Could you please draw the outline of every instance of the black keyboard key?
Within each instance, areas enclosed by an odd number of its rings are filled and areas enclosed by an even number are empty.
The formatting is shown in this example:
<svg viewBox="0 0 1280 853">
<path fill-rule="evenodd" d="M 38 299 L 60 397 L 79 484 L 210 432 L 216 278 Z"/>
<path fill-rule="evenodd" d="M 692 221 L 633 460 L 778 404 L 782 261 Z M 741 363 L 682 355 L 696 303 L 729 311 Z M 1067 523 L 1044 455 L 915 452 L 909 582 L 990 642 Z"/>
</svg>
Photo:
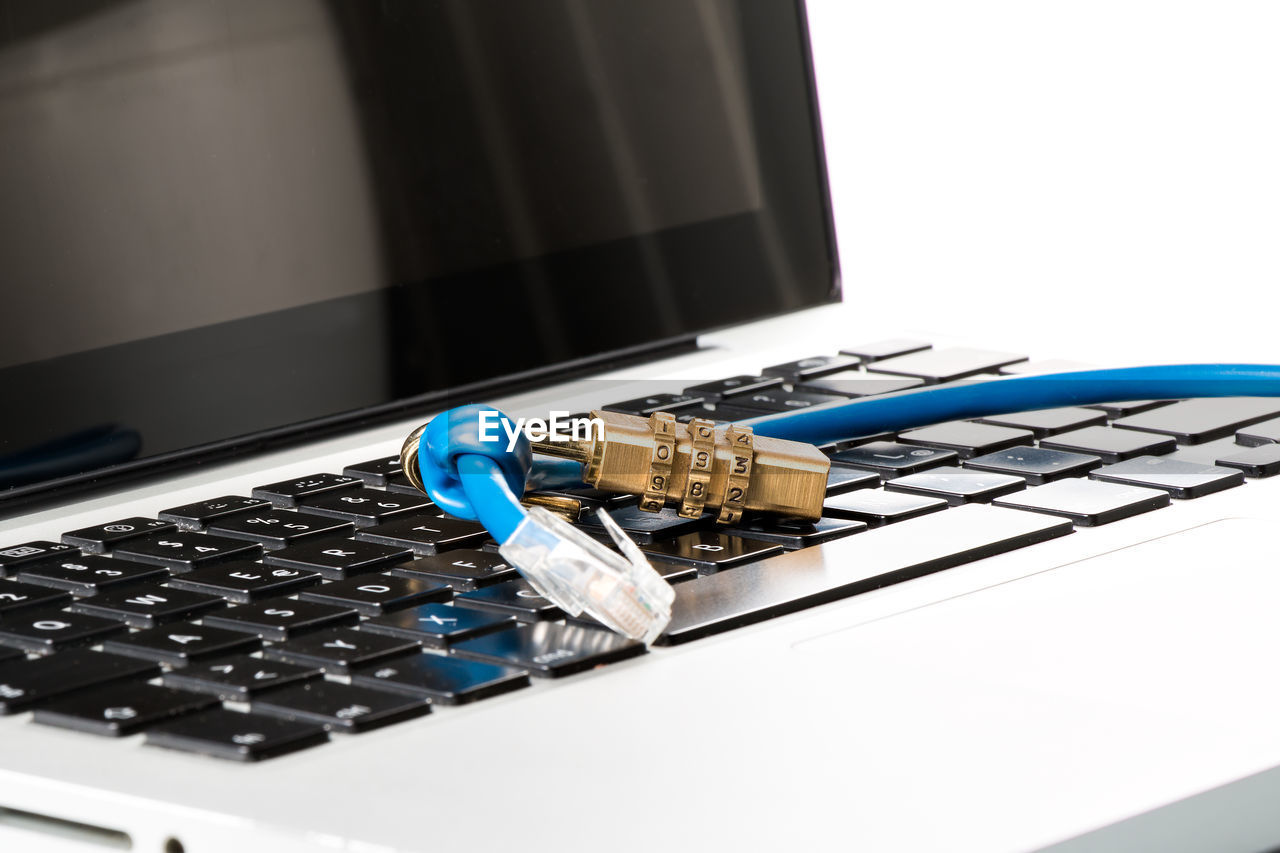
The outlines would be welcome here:
<svg viewBox="0 0 1280 853">
<path fill-rule="evenodd" d="M 252 497 L 266 500 L 278 507 L 294 507 L 302 499 L 325 493 L 358 488 L 363 484 L 359 477 L 326 473 L 319 473 L 254 488 L 252 492 Z"/>
<path fill-rule="evenodd" d="M 215 708 L 151 728 L 146 734 L 146 744 L 220 758 L 241 761 L 258 761 L 290 753 L 326 742 L 329 737 L 324 728 L 315 724 L 254 714 L 241 713 Z"/>
<path fill-rule="evenodd" d="M 0 647 L 0 665 L 9 662 L 21 659 L 25 659 L 25 653 L 20 649 L 4 647 Z"/>
<path fill-rule="evenodd" d="M 70 545 L 41 540 L 8 547 L 0 548 L 0 577 L 9 576 L 19 569 L 35 565 L 59 560 L 78 555 L 80 550 Z"/>
<path fill-rule="evenodd" d="M 1144 400 L 1142 401 L 1128 401 L 1094 404 L 1090 404 L 1083 407 L 1102 410 L 1109 419 L 1113 419 L 1135 414 L 1171 404 L 1172 400 Z"/>
<path fill-rule="evenodd" d="M 1032 431 L 1037 439 L 1090 426 L 1104 426 L 1106 422 L 1106 415 L 1100 411 L 1079 407 L 1067 407 L 988 417 L 978 419 L 980 423 L 1024 429 Z"/>
<path fill-rule="evenodd" d="M 323 630 L 292 639 L 284 643 L 270 646 L 264 651 L 264 657 L 269 660 L 317 666 L 329 672 L 344 673 L 357 666 L 378 663 L 385 660 L 410 654 L 421 655 L 422 648 L 415 640 L 342 627 Z"/>
<path fill-rule="evenodd" d="M 155 663 L 84 649 L 72 648 L 47 657 L 6 662 L 0 665 L 0 714 L 16 713 L 45 700 L 101 685 L 132 679 L 142 681 L 159 674 L 160 668 Z"/>
<path fill-rule="evenodd" d="M 561 677 L 643 654 L 647 651 L 643 644 L 604 629 L 584 625 L 541 622 L 536 624 L 522 625 L 481 637 L 463 641 L 452 646 L 452 653 L 461 658 L 525 669 L 540 677 Z"/>
<path fill-rule="evenodd" d="M 188 530 L 198 530 L 217 520 L 244 513 L 269 508 L 271 503 L 263 499 L 231 495 L 216 498 L 167 509 L 158 514 L 160 519 L 177 523 L 182 528 Z"/>
<path fill-rule="evenodd" d="M 777 389 L 768 389 L 747 394 L 728 397 L 726 402 L 737 409 L 755 411 L 754 417 L 758 417 L 765 413 L 773 413 L 799 410 L 830 403 L 847 402 L 847 398 L 842 396 L 798 391 L 788 391 Z M 723 407 L 717 405 L 716 410 L 719 415 Z"/>
<path fill-rule="evenodd" d="M 260 638 L 246 634 L 188 622 L 180 622 L 135 632 L 107 640 L 102 644 L 105 651 L 182 667 L 200 659 L 256 651 L 262 647 Z"/>
<path fill-rule="evenodd" d="M 314 723 L 342 733 L 359 733 L 428 714 L 431 710 L 429 702 L 419 697 L 365 687 L 326 681 L 313 681 L 264 694 L 252 700 L 251 708 L 254 712 Z"/>
<path fill-rule="evenodd" d="M 636 505 L 608 510 L 610 517 L 637 543 L 644 544 L 689 533 L 708 526 L 711 521 L 711 515 L 704 515 L 700 518 L 690 519 L 680 517 L 675 508 L 667 507 L 656 513 L 642 511 Z M 583 529 L 601 536 L 605 535 L 596 515 L 592 512 L 581 523 Z"/>
<path fill-rule="evenodd" d="M 1248 478 L 1264 478 L 1280 474 L 1280 444 L 1267 444 L 1248 448 L 1224 455 L 1216 460 L 1217 464 L 1224 467 L 1241 470 Z"/>
<path fill-rule="evenodd" d="M 1243 484 L 1244 476 L 1241 471 L 1232 469 L 1186 462 L 1154 456 L 1145 456 L 1106 466 L 1091 473 L 1090 478 L 1109 482 L 1163 489 L 1175 498 L 1183 499 L 1197 498 Z"/>
<path fill-rule="evenodd" d="M 958 421 L 933 425 L 903 432 L 899 435 L 899 441 L 905 444 L 922 445 L 954 451 L 964 458 L 984 455 L 1015 446 L 1030 444 L 1035 438 L 1030 431 L 986 424 Z"/>
<path fill-rule="evenodd" d="M 443 648 L 457 641 L 499 630 L 512 624 L 512 616 L 457 607 L 436 603 L 431 603 L 369 619 L 361 625 L 361 630 L 410 638 L 434 648 Z"/>
<path fill-rule="evenodd" d="M 1081 476 L 1101 465 L 1103 460 L 1096 456 L 1029 446 L 1019 446 L 967 460 L 965 468 L 1015 475 L 1021 477 L 1034 484 L 1041 484 L 1067 477 Z"/>
<path fill-rule="evenodd" d="M 876 472 L 886 479 L 926 470 L 930 468 L 953 463 L 959 459 L 958 454 L 953 451 L 934 448 L 914 446 L 885 441 L 874 441 L 837 452 L 831 456 L 832 466 L 845 465 Z"/>
<path fill-rule="evenodd" d="M 92 554 L 105 552 L 118 543 L 154 534 L 176 531 L 178 526 L 172 522 L 138 517 L 132 517 L 103 524 L 97 525 L 62 534 L 62 543 L 79 547 L 83 552 Z"/>
<path fill-rule="evenodd" d="M 448 586 L 418 578 L 381 575 L 374 575 L 325 584 L 299 594 L 299 599 L 352 607 L 365 615 L 374 616 L 431 602 L 448 601 L 452 596 L 452 590 Z"/>
<path fill-rule="evenodd" d="M 1198 464 L 1214 465 L 1219 457 L 1235 453 L 1243 449 L 1229 437 L 1200 444 L 1179 446 L 1173 453 L 1167 454 L 1165 458 Z"/>
<path fill-rule="evenodd" d="M 600 407 L 605 411 L 616 412 L 643 416 L 647 416 L 655 412 L 669 412 L 686 407 L 702 403 L 704 398 L 691 394 L 660 393 L 644 397 L 610 404 Z"/>
<path fill-rule="evenodd" d="M 840 494 L 862 488 L 872 488 L 880 485 L 881 479 L 879 474 L 873 471 L 866 471 L 833 463 L 830 469 L 828 476 L 825 494 L 830 495 Z"/>
<path fill-rule="evenodd" d="M 999 369 L 1000 375 L 1012 375 L 1021 376 L 1040 375 L 1096 369 L 1096 365 L 1076 361 L 1061 359 L 1042 359 L 1038 360 L 1016 363 Z"/>
<path fill-rule="evenodd" d="M 1002 368 L 1015 363 L 1028 360 L 1025 356 L 1003 352 L 966 348 L 948 348 L 937 350 L 928 350 L 881 360 L 872 363 L 868 369 L 875 372 L 916 377 L 931 383 L 945 383 L 985 373 L 993 373 Z"/>
<path fill-rule="evenodd" d="M 417 497 L 424 497 L 424 492 L 416 486 L 404 475 L 389 477 L 385 489 L 390 493 L 410 495 Z"/>
<path fill-rule="evenodd" d="M 713 400 L 735 394 L 744 394 L 781 386 L 784 381 L 783 376 L 747 375 L 741 375 L 725 379 L 698 384 L 685 389 L 684 394 L 708 400 Z"/>
<path fill-rule="evenodd" d="M 169 587 L 216 595 L 232 602 L 244 603 L 265 598 L 288 595 L 319 583 L 322 578 L 318 572 L 298 569 L 268 566 L 257 562 L 240 561 L 213 566 L 173 578 L 168 583 Z"/>
<path fill-rule="evenodd" d="M 776 543 L 787 549 L 803 548 L 864 531 L 869 528 L 864 522 L 834 518 L 822 518 L 815 522 L 792 519 L 774 519 L 766 517 L 745 520 L 727 532 L 760 541 Z"/>
<path fill-rule="evenodd" d="M 1114 427 L 1171 435 L 1183 444 L 1197 444 L 1232 435 L 1239 429 L 1280 415 L 1280 398 L 1233 397 L 1229 398 L 1204 398 L 1185 400 L 1142 413 L 1125 417 L 1114 422 Z"/>
<path fill-rule="evenodd" d="M 227 605 L 221 598 L 201 593 L 147 584 L 104 590 L 94 597 L 77 600 L 69 606 L 72 611 L 126 622 L 133 627 L 148 628 L 161 624 L 194 618 Z"/>
<path fill-rule="evenodd" d="M 575 489 L 538 489 L 526 492 L 523 499 L 527 503 L 536 503 L 560 514 L 568 516 L 576 520 L 593 513 L 594 509 L 620 506 L 633 502 L 637 499 L 635 495 L 621 494 L 612 494 L 588 487 Z M 497 543 L 490 539 L 480 545 L 481 549 L 497 549 Z"/>
<path fill-rule="evenodd" d="M 998 473 L 950 466 L 944 466 L 893 480 L 885 485 L 885 490 L 942 498 L 952 505 L 990 502 L 992 499 L 1024 489 L 1027 482 L 1021 477 Z"/>
<path fill-rule="evenodd" d="M 671 562 L 657 561 L 651 564 L 655 571 L 666 581 L 673 584 L 692 577 L 696 577 L 699 570 L 697 566 L 689 564 L 682 564 Z"/>
<path fill-rule="evenodd" d="M 1170 505 L 1170 498 L 1167 492 L 1155 489 L 1078 479 L 1063 480 L 1033 488 L 994 501 L 995 505 L 1066 517 L 1079 526 L 1094 526 L 1106 524 Z"/>
<path fill-rule="evenodd" d="M 520 577 L 518 571 L 507 563 L 499 554 L 485 551 L 463 549 L 424 557 L 403 563 L 392 570 L 392 574 L 447 584 L 457 590 L 469 591 Z"/>
<path fill-rule="evenodd" d="M 534 493 L 554 497 L 559 497 L 578 501 L 583 509 L 598 507 L 611 508 L 636 501 L 636 496 L 632 495 L 608 492 L 583 485 L 575 488 L 538 488 Z"/>
<path fill-rule="evenodd" d="M 874 442 L 892 442 L 896 436 L 896 432 L 882 432 L 822 444 L 817 447 L 824 453 L 828 455 L 858 446 Z"/>
<path fill-rule="evenodd" d="M 947 508 L 948 502 L 944 499 L 920 495 L 896 493 L 879 489 L 858 491 L 825 499 L 823 515 L 862 521 L 874 527 L 920 517 Z"/>
<path fill-rule="evenodd" d="M 347 466 L 343 470 L 344 476 L 357 477 L 366 485 L 380 487 L 385 487 L 390 480 L 397 480 L 404 476 L 403 467 L 399 456 L 389 456 L 371 460 Z"/>
<path fill-rule="evenodd" d="M 358 526 L 370 526 L 395 517 L 412 514 L 416 517 L 423 517 L 435 506 L 426 496 L 420 493 L 416 496 L 398 494 L 367 488 L 362 488 L 303 499 L 299 508 L 307 513 L 322 515 L 353 522 Z"/>
<path fill-rule="evenodd" d="M 135 733 L 151 725 L 217 705 L 219 700 L 211 696 L 144 683 L 107 685 L 51 702 L 35 711 L 34 722 L 108 736 L 121 736 Z"/>
<path fill-rule="evenodd" d="M 1095 426 L 1058 435 L 1040 442 L 1042 448 L 1063 450 L 1098 456 L 1106 462 L 1117 462 L 1143 455 L 1157 455 L 1171 452 L 1177 449 L 1176 439 L 1143 433 Z"/>
<path fill-rule="evenodd" d="M 433 703 L 444 705 L 460 705 L 530 686 L 528 672 L 510 667 L 430 654 L 420 654 L 415 656 L 378 665 L 360 668 L 351 674 L 351 684 L 430 698 Z"/>
<path fill-rule="evenodd" d="M 50 609 L 23 611 L 7 615 L 0 620 L 0 644 L 44 653 L 72 646 L 93 645 L 112 635 L 122 633 L 127 629 L 120 620 L 67 612 L 63 610 Z"/>
<path fill-rule="evenodd" d="M 252 542 L 268 549 L 280 549 L 311 538 L 349 536 L 354 532 L 354 525 L 348 521 L 302 512 L 275 509 L 240 515 L 216 521 L 209 526 L 209 531 L 217 535 Z"/>
<path fill-rule="evenodd" d="M 861 397 L 892 393 L 908 390 L 925 384 L 923 380 L 911 377 L 897 377 L 881 374 L 867 373 L 863 371 L 846 371 L 818 379 L 799 382 L 794 385 L 796 390 L 821 394 L 831 394 L 847 397 Z"/>
<path fill-rule="evenodd" d="M 49 587 L 14 581 L 0 581 L 0 616 L 33 607 L 56 608 L 70 602 L 71 598 L 70 594 L 64 591 L 51 589 Z"/>
<path fill-rule="evenodd" d="M 411 517 L 397 519 L 360 530 L 355 535 L 356 540 L 372 542 L 408 548 L 417 554 L 428 555 L 459 548 L 476 546 L 489 538 L 489 533 L 483 526 L 475 522 L 446 517 Z"/>
<path fill-rule="evenodd" d="M 127 541 L 115 547 L 111 553 L 116 558 L 165 567 L 176 573 L 185 572 L 231 560 L 256 558 L 263 552 L 259 545 L 227 538 L 188 531 L 181 531 L 171 534 L 164 534 Z"/>
<path fill-rule="evenodd" d="M 668 540 L 641 546 L 642 550 L 651 557 L 663 561 L 693 566 L 699 569 L 712 571 L 767 557 L 782 552 L 781 546 L 775 543 L 745 538 L 718 531 L 705 530 L 687 534 Z"/>
<path fill-rule="evenodd" d="M 1247 446 L 1256 446 L 1274 443 L 1280 443 L 1280 417 L 1255 424 L 1237 431 L 1236 436 L 1236 443 Z"/>
<path fill-rule="evenodd" d="M 18 577 L 26 582 L 69 591 L 79 596 L 92 596 L 105 589 L 148 581 L 159 583 L 171 577 L 169 571 L 161 567 L 97 556 L 78 556 L 54 562 L 40 564 L 18 570 Z"/>
<path fill-rule="evenodd" d="M 321 678 L 324 672 L 318 667 L 299 665 L 277 661 L 268 661 L 246 655 L 237 655 L 193 663 L 186 667 L 165 673 L 163 679 L 164 684 L 214 695 L 226 701 L 246 702 L 256 695 L 283 686 Z"/>
<path fill-rule="evenodd" d="M 314 571 L 329 579 L 342 579 L 377 572 L 399 563 L 412 559 L 413 553 L 405 547 L 348 539 L 327 539 L 323 541 L 305 541 L 268 554 L 264 559 L 264 564 Z"/>
<path fill-rule="evenodd" d="M 816 356 L 772 366 L 762 369 L 761 374 L 783 377 L 789 381 L 804 381 L 845 371 L 860 365 L 860 359 L 843 354 L 834 356 Z"/>
<path fill-rule="evenodd" d="M 714 407 L 688 411 L 677 414 L 676 421 L 687 424 L 696 419 L 708 419 L 717 425 L 749 420 L 761 417 L 767 413 L 757 409 L 750 409 L 726 403 L 717 403 Z"/>
<path fill-rule="evenodd" d="M 1065 535 L 1074 529 L 1068 520 L 974 504 L 919 519 L 909 525 L 889 527 L 706 576 L 677 585 L 672 621 L 658 642 L 662 644 L 680 643 L 768 619 Z"/>
<path fill-rule="evenodd" d="M 355 624 L 359 618 L 357 611 L 352 608 L 312 602 L 287 599 L 275 599 L 237 606 L 206 617 L 202 620 L 204 624 L 257 634 L 267 640 L 282 641 L 303 633 L 329 627 Z"/>
<path fill-rule="evenodd" d="M 865 362 L 875 361 L 909 354 L 931 349 L 931 344 L 922 341 L 907 339 L 887 339 L 868 343 L 844 347 L 839 351 L 843 354 L 855 356 Z"/>
<path fill-rule="evenodd" d="M 453 602 L 457 606 L 479 609 L 513 616 L 522 621 L 546 620 L 563 618 L 565 614 L 558 606 L 542 596 L 526 581 L 522 579 L 511 581 L 458 595 Z"/>
</svg>

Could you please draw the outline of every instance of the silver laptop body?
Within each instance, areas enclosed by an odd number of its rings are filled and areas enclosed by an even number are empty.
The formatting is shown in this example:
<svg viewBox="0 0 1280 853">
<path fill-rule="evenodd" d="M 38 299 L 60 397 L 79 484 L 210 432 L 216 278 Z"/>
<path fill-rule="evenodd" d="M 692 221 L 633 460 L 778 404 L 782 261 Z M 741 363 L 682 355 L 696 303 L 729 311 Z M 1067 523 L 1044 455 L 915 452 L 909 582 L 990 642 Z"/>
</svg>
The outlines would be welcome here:
<svg viewBox="0 0 1280 853">
<path fill-rule="evenodd" d="M 407 432 L 449 405 L 483 399 L 516 416 L 586 410 L 826 356 L 861 378 L 943 381 L 968 358 L 978 379 L 1075 363 L 1107 366 L 1230 356 L 1266 362 L 1268 343 L 1213 329 L 1182 347 L 1139 334 L 1095 339 L 1070 326 L 969 335 L 953 307 L 931 306 L 903 321 L 871 310 L 856 281 L 840 292 L 802 7 L 788 3 L 388 3 L 186 1 L 0 5 L 0 244 L 9 326 L 1 338 L 0 553 L 124 519 L 162 519 L 165 511 L 394 456 Z M 723 616 L 640 655 L 459 705 L 432 702 L 428 713 L 251 763 L 147 744 L 149 727 L 115 738 L 33 718 L 94 688 L 67 692 L 0 718 L 0 850 L 65 851 L 645 849 L 1074 850 L 1260 850 L 1277 844 L 1273 655 L 1280 478 L 1246 476 L 1242 484 L 1096 525 L 978 500 L 718 569 L 700 564 L 680 585 L 756 576 L 767 593 L 781 570 L 813 590 L 813 600 Z M 1213 467 L 1269 428 L 1261 417 L 1158 453 Z M 35 608 L 0 611 L 0 649 L 33 660 L 99 645 L 17 645 Z M 37 569 L 12 565 L 0 589 L 44 577 Z M 222 706 L 252 715 L 269 692 Z M 131 561 L 121 545 L 79 557 Z M 352 683 L 360 668 L 320 676 L 333 684 Z M 83 590 L 38 612 L 94 600 Z M 220 659 L 162 666 L 156 678 Z M 794 372 L 779 393 L 805 393 Z"/>
</svg>

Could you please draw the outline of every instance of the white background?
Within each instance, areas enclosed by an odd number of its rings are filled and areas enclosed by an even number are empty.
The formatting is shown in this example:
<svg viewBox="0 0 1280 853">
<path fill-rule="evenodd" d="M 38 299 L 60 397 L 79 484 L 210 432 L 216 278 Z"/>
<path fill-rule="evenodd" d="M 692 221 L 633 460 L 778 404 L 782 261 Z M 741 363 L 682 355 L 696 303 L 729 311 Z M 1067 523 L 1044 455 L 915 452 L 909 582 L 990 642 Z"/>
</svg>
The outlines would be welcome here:
<svg viewBox="0 0 1280 853">
<path fill-rule="evenodd" d="M 1118 0 L 1063 2 L 863 2 L 811 0 L 808 9 L 847 298 L 887 329 L 905 328 L 1023 346 L 1034 355 L 1082 356 L 1074 343 L 1122 342 L 1124 358 L 1280 361 L 1275 330 L 1280 304 L 1280 4 L 1265 2 L 1186 2 Z"/>
</svg>

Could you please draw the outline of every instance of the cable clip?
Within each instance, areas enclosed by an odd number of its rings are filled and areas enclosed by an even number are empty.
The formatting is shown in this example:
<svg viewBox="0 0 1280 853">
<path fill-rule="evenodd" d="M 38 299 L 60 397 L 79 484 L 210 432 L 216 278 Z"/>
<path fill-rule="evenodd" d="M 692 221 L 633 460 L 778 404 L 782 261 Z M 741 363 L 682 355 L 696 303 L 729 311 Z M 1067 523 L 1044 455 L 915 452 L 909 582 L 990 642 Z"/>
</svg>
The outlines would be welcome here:
<svg viewBox="0 0 1280 853">
<path fill-rule="evenodd" d="M 642 552 L 603 509 L 597 510 L 602 525 L 622 553 L 617 554 L 546 510 L 535 506 L 499 550 L 500 554 L 521 572 L 537 592 L 575 617 L 584 611 L 608 627 L 631 638 L 650 644 L 660 635 L 670 621 L 674 590 L 651 566 Z"/>
</svg>

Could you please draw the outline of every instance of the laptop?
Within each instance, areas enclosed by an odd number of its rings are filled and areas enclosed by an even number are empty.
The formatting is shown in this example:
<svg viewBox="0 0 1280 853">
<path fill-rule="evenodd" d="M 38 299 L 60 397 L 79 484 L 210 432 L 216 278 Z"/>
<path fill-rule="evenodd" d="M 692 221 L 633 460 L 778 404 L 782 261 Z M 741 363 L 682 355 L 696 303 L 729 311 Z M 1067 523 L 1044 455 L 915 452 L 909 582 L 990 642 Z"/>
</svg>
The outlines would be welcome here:
<svg viewBox="0 0 1280 853">
<path fill-rule="evenodd" d="M 1280 745 L 1273 722 L 1280 401 L 1131 401 L 894 431 L 834 443 L 823 521 L 812 525 L 749 517 L 732 527 L 635 510 L 635 500 L 565 483 L 536 490 L 588 530 L 599 506 L 626 528 L 677 592 L 671 626 L 649 649 L 559 611 L 505 566 L 483 527 L 441 514 L 397 467 L 405 435 L 458 403 L 488 402 L 517 417 L 602 409 L 726 422 L 908 388 L 1143 360 L 1144 336 L 1104 341 L 1053 328 L 979 336 L 962 320 L 932 331 L 912 318 L 910 297 L 841 285 L 804 5 L 723 0 L 472 2 L 301 0 L 9 0 L 0 4 L 0 258 L 4 273 L 0 386 L 0 849 L 20 851 L 393 851 L 485 849 L 1260 850 L 1279 844 Z"/>
</svg>

